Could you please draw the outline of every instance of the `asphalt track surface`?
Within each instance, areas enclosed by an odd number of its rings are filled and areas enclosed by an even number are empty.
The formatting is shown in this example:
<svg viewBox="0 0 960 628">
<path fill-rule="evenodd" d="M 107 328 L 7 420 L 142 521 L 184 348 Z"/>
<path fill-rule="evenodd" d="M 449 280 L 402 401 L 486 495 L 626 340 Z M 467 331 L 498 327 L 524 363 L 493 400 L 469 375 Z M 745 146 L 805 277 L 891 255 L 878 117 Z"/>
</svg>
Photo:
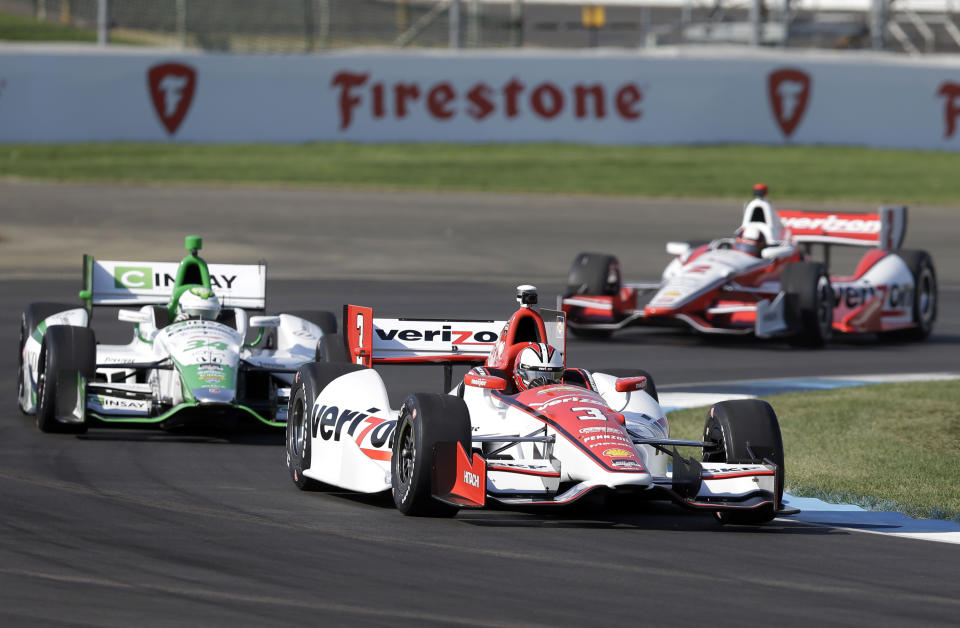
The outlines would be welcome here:
<svg viewBox="0 0 960 628">
<path fill-rule="evenodd" d="M 956 583 L 960 547 L 780 521 L 764 527 L 720 527 L 711 518 L 656 504 L 531 511 L 490 510 L 463 512 L 452 520 L 406 519 L 393 508 L 389 497 L 298 491 L 286 475 L 281 436 L 261 433 L 169 433 L 156 430 L 94 429 L 82 437 L 41 434 L 15 407 L 16 333 L 20 310 L 32 300 L 71 300 L 79 286 L 79 255 L 89 251 L 105 259 L 173 260 L 179 258 L 183 233 L 202 233 L 210 261 L 241 262 L 264 258 L 271 262 L 270 309 L 339 309 L 344 302 L 372 305 L 380 315 L 504 318 L 513 310 L 512 287 L 525 280 L 539 283 L 546 304 L 558 292 L 573 254 L 582 249 L 608 250 L 621 256 L 627 278 L 645 279 L 660 272 L 664 240 L 694 237 L 690 220 L 703 218 L 717 235 L 731 231 L 738 218 L 738 203 L 549 197 L 415 194 L 307 190 L 4 185 L 0 185 L 0 268 L 11 278 L 0 281 L 0 363 L 7 376 L 0 387 L 0 624 L 7 625 L 362 625 L 576 626 L 669 623 L 676 625 L 955 625 L 960 606 Z M 848 339 L 821 351 L 796 350 L 775 342 L 712 340 L 673 330 L 626 332 L 607 342 L 570 341 L 569 361 L 590 368 L 639 366 L 653 372 L 659 389 L 745 378 L 957 370 L 960 291 L 955 251 L 956 219 L 948 209 L 920 208 L 912 211 L 908 245 L 932 251 L 941 280 L 940 321 L 929 342 L 908 345 Z M 440 369 L 416 367 L 387 372 L 395 405 L 406 391 L 440 389 Z M 100 310 L 93 321 L 100 340 L 119 342 L 126 330 Z M 374 260 L 387 261 L 378 279 Z"/>
</svg>

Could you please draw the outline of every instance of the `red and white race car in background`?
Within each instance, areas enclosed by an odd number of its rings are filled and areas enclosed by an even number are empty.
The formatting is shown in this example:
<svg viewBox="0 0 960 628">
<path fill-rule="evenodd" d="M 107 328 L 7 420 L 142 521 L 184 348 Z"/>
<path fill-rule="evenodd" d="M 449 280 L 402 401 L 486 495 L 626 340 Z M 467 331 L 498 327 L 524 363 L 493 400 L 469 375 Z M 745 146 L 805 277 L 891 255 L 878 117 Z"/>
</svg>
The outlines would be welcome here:
<svg viewBox="0 0 960 628">
<path fill-rule="evenodd" d="M 775 210 L 766 198 L 767 186 L 754 185 L 755 198 L 746 204 L 740 232 L 759 232 L 765 245 L 757 256 L 735 249 L 735 238 L 719 238 L 707 243 L 668 242 L 667 252 L 675 256 L 657 283 L 622 283 L 618 260 L 609 254 L 581 253 L 573 261 L 562 302 L 571 331 L 578 336 L 600 336 L 631 325 L 685 325 L 699 332 L 711 334 L 753 334 L 762 338 L 783 337 L 800 346 L 823 346 L 834 332 L 846 334 L 874 333 L 919 341 L 930 335 L 937 315 L 937 280 L 932 258 L 925 250 L 900 250 L 906 227 L 906 207 L 884 207 L 870 214 L 788 210 Z M 829 253 L 832 245 L 869 247 L 850 276 L 828 275 Z M 824 245 L 824 263 L 810 260 L 811 245 Z"/>
</svg>

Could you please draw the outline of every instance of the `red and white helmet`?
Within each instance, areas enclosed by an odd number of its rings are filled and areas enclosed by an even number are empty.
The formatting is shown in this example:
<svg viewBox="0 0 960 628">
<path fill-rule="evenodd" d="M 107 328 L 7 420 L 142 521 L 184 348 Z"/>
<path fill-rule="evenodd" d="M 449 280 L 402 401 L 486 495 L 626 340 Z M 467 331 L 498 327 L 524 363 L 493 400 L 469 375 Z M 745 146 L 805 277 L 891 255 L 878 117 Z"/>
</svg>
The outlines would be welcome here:
<svg viewBox="0 0 960 628">
<path fill-rule="evenodd" d="M 737 233 L 733 248 L 757 257 L 760 257 L 762 249 L 767 245 L 766 239 L 762 232 L 756 227 L 752 226 L 747 226 L 741 228 Z"/>
<path fill-rule="evenodd" d="M 563 368 L 563 361 L 561 353 L 552 346 L 542 343 L 530 343 L 527 347 L 521 350 L 517 356 L 514 372 L 514 381 L 518 391 L 540 386 L 562 382 Z"/>
</svg>

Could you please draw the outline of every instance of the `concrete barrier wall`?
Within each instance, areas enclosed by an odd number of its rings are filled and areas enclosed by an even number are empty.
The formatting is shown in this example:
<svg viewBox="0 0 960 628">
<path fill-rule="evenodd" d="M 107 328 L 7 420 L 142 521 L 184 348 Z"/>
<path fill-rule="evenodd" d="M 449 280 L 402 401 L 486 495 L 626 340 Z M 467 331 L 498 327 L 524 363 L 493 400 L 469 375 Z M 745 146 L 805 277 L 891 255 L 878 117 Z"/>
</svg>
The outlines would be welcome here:
<svg viewBox="0 0 960 628">
<path fill-rule="evenodd" d="M 0 47 L 0 142 L 158 141 L 197 142 L 413 141 L 496 142 L 551 141 L 621 144 L 759 143 L 768 144 L 833 144 L 960 150 L 960 57 L 913 58 L 889 55 L 841 53 L 736 52 L 705 49 L 640 54 L 604 51 L 583 53 L 527 52 L 356 52 L 303 56 L 228 55 L 80 48 Z"/>
</svg>

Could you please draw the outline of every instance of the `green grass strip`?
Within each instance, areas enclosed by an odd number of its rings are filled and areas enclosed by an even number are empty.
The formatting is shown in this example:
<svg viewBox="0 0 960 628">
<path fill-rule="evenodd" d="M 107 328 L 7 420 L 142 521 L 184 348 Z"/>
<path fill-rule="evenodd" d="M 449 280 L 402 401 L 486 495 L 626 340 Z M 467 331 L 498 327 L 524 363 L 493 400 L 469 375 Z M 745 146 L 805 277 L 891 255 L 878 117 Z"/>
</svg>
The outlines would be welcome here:
<svg viewBox="0 0 960 628">
<path fill-rule="evenodd" d="M 814 497 L 830 502 L 856 504 L 871 510 L 898 511 L 913 517 L 960 520 L 960 381 L 925 383 L 908 383 L 782 394 L 766 397 L 778 415 L 784 440 L 787 491 L 796 496 Z M 670 413 L 671 436 L 681 438 L 700 438 L 706 413 L 705 407 Z"/>
<path fill-rule="evenodd" d="M 34 18 L 0 12 L 0 40 L 15 41 L 48 41 L 71 42 L 97 42 L 97 36 L 95 31 L 55 23 L 38 21 Z"/>
<path fill-rule="evenodd" d="M 41 42 L 97 42 L 97 34 L 95 30 L 47 21 L 38 21 L 32 17 L 0 12 L 0 41 Z M 111 37 L 112 43 L 135 44 L 140 43 L 124 38 Z"/>
<path fill-rule="evenodd" d="M 960 199 L 960 153 L 866 149 L 853 147 L 716 145 L 702 146 L 595 146 L 572 144 L 385 144 L 315 143 L 295 145 L 261 144 L 222 145 L 155 143 L 115 143 L 55 145 L 0 145 L 0 176 L 45 180 L 82 181 L 290 184 L 366 188 L 620 195 L 654 197 L 745 198 L 756 181 L 769 184 L 772 198 L 890 203 L 956 204 Z"/>
</svg>

